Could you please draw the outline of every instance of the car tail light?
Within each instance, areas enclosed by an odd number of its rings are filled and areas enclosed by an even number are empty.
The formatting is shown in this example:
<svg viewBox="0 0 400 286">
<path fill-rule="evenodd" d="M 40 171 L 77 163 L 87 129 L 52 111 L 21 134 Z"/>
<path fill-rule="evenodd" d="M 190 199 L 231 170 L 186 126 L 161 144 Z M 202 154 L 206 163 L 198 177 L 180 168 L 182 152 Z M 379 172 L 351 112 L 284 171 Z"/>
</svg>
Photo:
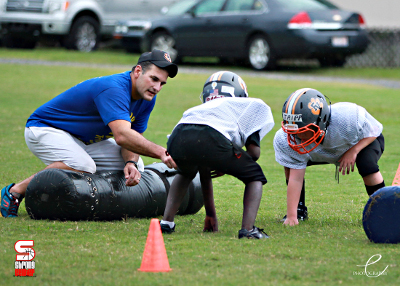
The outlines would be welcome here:
<svg viewBox="0 0 400 286">
<path fill-rule="evenodd" d="M 362 15 L 359 14 L 358 17 L 359 24 L 361 28 L 365 28 L 366 24 L 364 19 Z"/>
<path fill-rule="evenodd" d="M 299 12 L 299 13 L 293 16 L 288 23 L 288 28 L 291 29 L 298 29 L 311 28 L 312 24 L 311 18 L 310 17 L 307 12 Z"/>
</svg>

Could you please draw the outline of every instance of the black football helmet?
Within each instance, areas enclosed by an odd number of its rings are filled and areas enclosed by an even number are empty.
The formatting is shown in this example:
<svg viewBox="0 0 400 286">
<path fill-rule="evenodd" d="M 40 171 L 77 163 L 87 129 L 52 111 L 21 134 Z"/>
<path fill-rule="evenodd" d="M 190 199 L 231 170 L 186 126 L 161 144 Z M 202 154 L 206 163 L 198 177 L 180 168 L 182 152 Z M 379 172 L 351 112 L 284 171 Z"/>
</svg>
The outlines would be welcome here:
<svg viewBox="0 0 400 286">
<path fill-rule="evenodd" d="M 288 144 L 292 149 L 301 154 L 305 154 L 310 152 L 316 148 L 324 139 L 331 115 L 330 102 L 328 103 L 325 96 L 317 90 L 309 88 L 304 88 L 298 90 L 291 94 L 285 102 L 282 111 L 283 120 L 281 125 L 283 130 L 287 135 Z M 311 138 L 300 140 L 298 135 L 309 131 L 313 134 Z M 314 144 L 314 146 L 309 145 Z"/>
<path fill-rule="evenodd" d="M 201 93 L 200 98 L 203 103 L 217 98 L 228 97 L 248 97 L 247 87 L 245 83 L 241 77 L 236 74 L 232 72 L 226 71 L 220 71 L 211 75 L 206 81 L 203 88 L 203 92 Z"/>
</svg>

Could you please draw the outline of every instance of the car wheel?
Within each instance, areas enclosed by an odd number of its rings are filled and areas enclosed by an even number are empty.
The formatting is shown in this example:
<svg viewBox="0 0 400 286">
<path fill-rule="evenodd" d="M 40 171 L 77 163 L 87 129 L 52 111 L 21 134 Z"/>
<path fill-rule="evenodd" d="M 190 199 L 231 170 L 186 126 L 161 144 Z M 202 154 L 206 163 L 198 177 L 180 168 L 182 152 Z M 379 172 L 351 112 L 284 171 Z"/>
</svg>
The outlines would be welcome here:
<svg viewBox="0 0 400 286">
<path fill-rule="evenodd" d="M 273 57 L 273 52 L 271 46 L 263 35 L 258 35 L 251 38 L 248 45 L 248 61 L 253 69 L 258 70 L 270 69 L 275 67 L 275 60 Z"/>
<path fill-rule="evenodd" d="M 81 51 L 85 52 L 89 52 L 97 49 L 99 42 L 99 24 L 93 17 L 83 16 L 85 17 L 78 18 L 71 27 L 70 34 L 64 38 L 64 46 L 68 49 L 72 49 Z"/>
<path fill-rule="evenodd" d="M 161 50 L 167 52 L 170 56 L 170 57 L 173 62 L 177 62 L 178 60 L 178 52 L 175 46 L 175 39 L 171 36 L 165 32 L 158 32 L 160 33 L 156 33 L 152 36 L 151 45 L 151 50 L 156 49 Z"/>
<path fill-rule="evenodd" d="M 342 56 L 327 56 L 318 58 L 321 68 L 322 67 L 343 67 L 346 62 L 346 57 Z"/>
<path fill-rule="evenodd" d="M 37 41 L 35 40 L 30 40 L 13 37 L 12 35 L 4 35 L 2 40 L 3 44 L 6 48 L 28 49 L 33 49 L 36 47 Z"/>
</svg>

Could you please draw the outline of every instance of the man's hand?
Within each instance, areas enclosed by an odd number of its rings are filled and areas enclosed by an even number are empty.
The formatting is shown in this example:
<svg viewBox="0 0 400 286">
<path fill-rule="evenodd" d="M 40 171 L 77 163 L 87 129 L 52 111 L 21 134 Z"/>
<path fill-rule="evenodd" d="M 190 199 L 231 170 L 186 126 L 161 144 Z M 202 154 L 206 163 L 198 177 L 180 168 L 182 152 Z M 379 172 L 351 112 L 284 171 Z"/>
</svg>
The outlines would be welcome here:
<svg viewBox="0 0 400 286">
<path fill-rule="evenodd" d="M 125 165 L 124 171 L 126 182 L 126 186 L 134 186 L 140 183 L 141 175 L 140 173 L 137 169 L 133 163 L 129 163 Z"/>
<path fill-rule="evenodd" d="M 216 215 L 215 217 L 207 216 L 207 214 L 204 221 L 204 225 L 203 232 L 218 232 L 218 223 Z"/>
<path fill-rule="evenodd" d="M 164 153 L 161 157 L 162 162 L 166 165 L 167 165 L 168 168 L 172 168 L 177 169 L 177 166 L 175 162 L 172 157 L 171 157 L 167 151 L 166 149 Z"/>
</svg>

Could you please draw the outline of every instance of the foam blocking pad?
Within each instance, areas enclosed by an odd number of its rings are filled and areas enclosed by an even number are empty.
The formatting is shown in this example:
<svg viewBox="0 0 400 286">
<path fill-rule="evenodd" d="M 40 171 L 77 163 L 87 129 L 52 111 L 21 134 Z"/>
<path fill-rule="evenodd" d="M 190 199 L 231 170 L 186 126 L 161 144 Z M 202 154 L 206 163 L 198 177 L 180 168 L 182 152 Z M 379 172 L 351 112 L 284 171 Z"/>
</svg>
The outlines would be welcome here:
<svg viewBox="0 0 400 286">
<path fill-rule="evenodd" d="M 366 234 L 370 241 L 377 243 L 400 243 L 400 186 L 389 186 L 380 189 L 371 196 L 366 205 L 363 212 L 363 226 Z"/>
<path fill-rule="evenodd" d="M 57 169 L 47 169 L 40 172 L 35 176 L 28 186 L 25 198 L 25 204 L 27 211 L 31 218 L 36 219 L 65 220 L 116 220 L 128 217 L 148 218 L 158 216 L 163 214 L 170 185 L 177 172 L 173 169 L 169 169 L 163 162 L 145 166 L 145 171 L 141 173 L 141 179 L 138 185 L 129 187 L 125 185 L 125 177 L 123 171 L 99 172 L 95 174 L 81 173 Z M 203 205 L 203 201 L 199 173 L 190 185 L 178 212 L 181 215 L 197 213 Z"/>
</svg>

